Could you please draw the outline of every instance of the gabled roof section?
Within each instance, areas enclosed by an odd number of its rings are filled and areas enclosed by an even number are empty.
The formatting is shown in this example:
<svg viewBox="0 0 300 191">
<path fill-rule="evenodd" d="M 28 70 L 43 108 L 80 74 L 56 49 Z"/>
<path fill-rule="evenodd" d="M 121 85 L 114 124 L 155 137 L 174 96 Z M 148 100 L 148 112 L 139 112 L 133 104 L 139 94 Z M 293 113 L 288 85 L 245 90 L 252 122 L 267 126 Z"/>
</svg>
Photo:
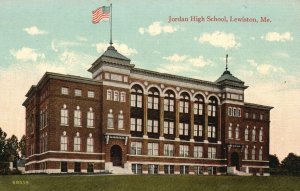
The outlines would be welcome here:
<svg viewBox="0 0 300 191">
<path fill-rule="evenodd" d="M 105 51 L 101 57 L 107 57 L 119 59 L 127 61 L 130 61 L 130 59 L 119 53 L 113 46 L 109 46 L 106 51 Z"/>
<path fill-rule="evenodd" d="M 224 85 L 237 87 L 245 89 L 249 86 L 245 86 L 243 81 L 232 75 L 229 70 L 225 70 L 223 73 L 215 82 L 219 84 L 224 86 Z"/>
</svg>

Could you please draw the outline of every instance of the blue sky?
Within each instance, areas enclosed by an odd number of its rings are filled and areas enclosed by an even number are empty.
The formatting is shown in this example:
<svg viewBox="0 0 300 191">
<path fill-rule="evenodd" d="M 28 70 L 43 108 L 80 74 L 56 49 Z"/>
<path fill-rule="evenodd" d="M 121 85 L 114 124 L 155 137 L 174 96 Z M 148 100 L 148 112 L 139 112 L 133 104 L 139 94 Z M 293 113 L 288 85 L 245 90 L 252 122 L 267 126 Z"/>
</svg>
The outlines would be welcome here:
<svg viewBox="0 0 300 191">
<path fill-rule="evenodd" d="M 229 69 L 237 77 L 246 82 L 250 86 L 246 91 L 246 101 L 274 106 L 271 115 L 271 153 L 275 153 L 282 157 L 291 151 L 300 154 L 300 148 L 296 146 L 297 136 L 300 132 L 297 126 L 300 122 L 299 115 L 300 102 L 296 99 L 300 94 L 299 66 L 300 38 L 300 2 L 278 0 L 271 3 L 267 1 L 202 1 L 196 0 L 180 1 L 176 0 L 171 2 L 160 0 L 147 1 L 128 0 L 124 1 L 113 1 L 113 39 L 115 47 L 122 53 L 131 59 L 133 64 L 137 67 L 207 80 L 214 81 L 221 75 L 225 67 L 224 55 L 229 54 Z M 24 100 L 26 92 L 32 84 L 36 84 L 42 75 L 47 71 L 78 75 L 87 77 L 91 76 L 87 71 L 91 63 L 100 56 L 106 48 L 109 41 L 109 22 L 101 22 L 95 25 L 91 21 L 91 11 L 102 5 L 109 5 L 110 2 L 102 0 L 76 0 L 72 1 L 28 0 L 26 2 L 18 0 L 1 0 L 0 23 L 0 97 L 2 101 L 0 109 L 0 125 L 6 132 L 20 136 L 24 133 L 24 109 L 21 105 Z M 261 23 L 183 22 L 168 23 L 170 17 L 208 16 L 225 17 L 268 17 L 273 22 L 267 23 Z"/>
</svg>

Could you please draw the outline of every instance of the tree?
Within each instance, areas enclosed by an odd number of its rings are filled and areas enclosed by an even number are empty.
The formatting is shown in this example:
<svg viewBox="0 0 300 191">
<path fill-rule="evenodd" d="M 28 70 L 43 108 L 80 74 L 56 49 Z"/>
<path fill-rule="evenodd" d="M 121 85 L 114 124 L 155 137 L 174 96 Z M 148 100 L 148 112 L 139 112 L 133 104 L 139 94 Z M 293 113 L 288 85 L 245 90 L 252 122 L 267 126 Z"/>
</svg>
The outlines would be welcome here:
<svg viewBox="0 0 300 191">
<path fill-rule="evenodd" d="M 289 153 L 287 157 L 282 161 L 282 167 L 283 169 L 288 171 L 289 174 L 296 175 L 300 175 L 300 156 L 297 156 L 297 155 L 293 153 Z"/>
<path fill-rule="evenodd" d="M 7 174 L 9 168 L 9 164 L 7 160 L 7 156 L 5 150 L 6 152 L 6 144 L 7 140 L 6 139 L 7 134 L 3 131 L 2 130 L 0 126 L 0 174 Z"/>
<path fill-rule="evenodd" d="M 279 168 L 280 164 L 278 157 L 275 155 L 277 154 L 273 155 L 269 155 L 269 164 L 270 168 Z"/>
<path fill-rule="evenodd" d="M 19 152 L 18 151 L 19 145 L 18 138 L 14 135 L 12 135 L 11 138 L 7 139 L 7 141 L 5 147 L 5 154 L 8 161 L 9 162 L 13 162 L 14 166 L 16 166 L 17 162 L 20 158 Z"/>
<path fill-rule="evenodd" d="M 25 158 L 26 154 L 26 137 L 27 136 L 23 135 L 19 143 L 19 150 L 18 148 L 19 152 L 20 150 L 21 158 Z"/>
</svg>

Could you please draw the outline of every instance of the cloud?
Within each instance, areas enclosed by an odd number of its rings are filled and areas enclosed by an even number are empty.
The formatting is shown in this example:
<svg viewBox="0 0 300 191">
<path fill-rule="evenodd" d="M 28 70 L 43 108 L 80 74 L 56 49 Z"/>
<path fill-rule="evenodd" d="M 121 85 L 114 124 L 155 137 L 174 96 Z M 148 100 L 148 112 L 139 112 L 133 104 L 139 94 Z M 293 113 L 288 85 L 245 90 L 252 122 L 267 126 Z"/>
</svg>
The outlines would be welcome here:
<svg viewBox="0 0 300 191">
<path fill-rule="evenodd" d="M 198 37 L 193 38 L 197 41 L 202 44 L 204 43 L 208 43 L 216 47 L 223 48 L 226 50 L 232 48 L 237 48 L 241 46 L 241 44 L 236 41 L 236 38 L 234 34 L 232 33 L 228 33 L 217 31 L 216 31 L 212 33 L 204 33 L 197 38 Z"/>
<path fill-rule="evenodd" d="M 122 43 L 117 43 L 117 42 L 112 45 L 116 48 L 117 51 L 126 56 L 131 56 L 138 53 L 136 49 L 130 48 L 126 44 Z M 102 53 L 106 51 L 108 46 L 108 44 L 106 43 L 100 42 L 102 43 L 98 43 L 94 46 L 96 46 L 96 49 L 98 53 Z"/>
<path fill-rule="evenodd" d="M 174 33 L 178 29 L 170 25 L 162 25 L 161 22 L 157 21 L 155 22 L 152 23 L 152 24 L 145 28 L 141 27 L 139 29 L 139 33 L 143 35 L 143 34 L 147 33 L 152 36 L 156 36 L 161 34 L 164 33 Z"/>
<path fill-rule="evenodd" d="M 266 75 L 277 72 L 282 72 L 282 73 L 286 71 L 281 67 L 277 67 L 270 64 L 258 64 L 255 60 L 251 59 L 248 59 L 247 62 L 252 66 L 256 68 L 256 69 L 259 74 Z"/>
<path fill-rule="evenodd" d="M 188 56 L 184 55 L 181 56 L 177 54 L 173 54 L 172 56 L 164 57 L 163 58 L 163 59 L 174 62 L 180 62 L 184 61 L 187 57 Z"/>
<path fill-rule="evenodd" d="M 38 58 L 45 58 L 45 55 L 43 53 L 39 53 L 34 49 L 26 47 L 22 47 L 21 49 L 17 50 L 10 50 L 11 55 L 13 55 L 17 60 L 26 61 L 37 61 Z"/>
<path fill-rule="evenodd" d="M 191 72 L 195 71 L 195 67 L 200 68 L 210 65 L 212 65 L 212 61 L 208 59 L 206 59 L 202 56 L 194 57 L 190 57 L 186 55 L 182 55 L 174 54 L 171 56 L 164 57 L 162 58 L 169 61 L 173 63 L 168 63 L 164 64 L 156 70 L 159 72 L 175 74 L 185 72 Z"/>
<path fill-rule="evenodd" d="M 266 35 L 261 37 L 261 38 L 266 40 L 267 41 L 273 42 L 273 41 L 277 42 L 281 42 L 292 41 L 293 39 L 293 38 L 290 32 L 286 32 L 281 34 L 277 32 L 268 32 Z"/>
<path fill-rule="evenodd" d="M 59 40 L 55 39 L 51 41 L 51 48 L 54 52 L 58 52 L 60 50 L 64 51 L 65 49 L 70 47 L 79 46 L 83 45 L 85 41 L 82 39 L 78 38 L 77 37 L 78 41 L 73 41 L 63 40 Z M 79 41 L 81 42 L 78 42 Z"/>
<path fill-rule="evenodd" d="M 22 29 L 30 35 L 40 35 L 45 34 L 48 32 L 41 30 L 35 26 L 32 26 L 30 27 Z"/>
</svg>

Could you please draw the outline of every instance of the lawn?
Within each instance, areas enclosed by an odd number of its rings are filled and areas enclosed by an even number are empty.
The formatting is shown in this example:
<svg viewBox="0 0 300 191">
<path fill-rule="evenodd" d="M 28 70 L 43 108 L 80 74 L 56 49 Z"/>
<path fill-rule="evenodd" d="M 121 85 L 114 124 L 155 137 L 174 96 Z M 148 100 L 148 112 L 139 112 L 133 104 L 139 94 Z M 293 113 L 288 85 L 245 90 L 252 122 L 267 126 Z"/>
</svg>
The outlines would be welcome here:
<svg viewBox="0 0 300 191">
<path fill-rule="evenodd" d="M 0 176 L 0 191 L 8 191 L 12 190 L 29 191 L 68 191 L 85 190 L 90 191 L 94 190 L 101 191 L 117 191 L 121 190 L 128 191 L 148 191 L 152 190 L 159 191 L 220 191 L 283 191 L 300 191 L 300 177 L 290 177 L 286 176 L 276 177 L 249 177 L 227 176 L 206 176 L 184 175 L 169 176 L 165 175 L 143 175 L 115 176 L 111 175 L 83 176 L 73 176 L 30 175 L 24 175 L 20 176 Z"/>
</svg>

